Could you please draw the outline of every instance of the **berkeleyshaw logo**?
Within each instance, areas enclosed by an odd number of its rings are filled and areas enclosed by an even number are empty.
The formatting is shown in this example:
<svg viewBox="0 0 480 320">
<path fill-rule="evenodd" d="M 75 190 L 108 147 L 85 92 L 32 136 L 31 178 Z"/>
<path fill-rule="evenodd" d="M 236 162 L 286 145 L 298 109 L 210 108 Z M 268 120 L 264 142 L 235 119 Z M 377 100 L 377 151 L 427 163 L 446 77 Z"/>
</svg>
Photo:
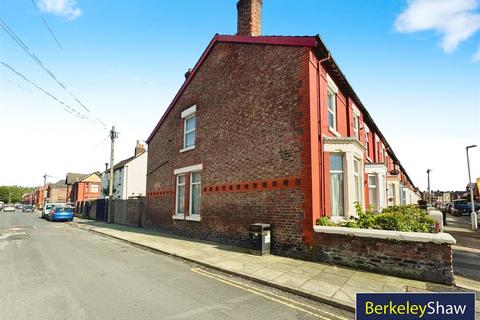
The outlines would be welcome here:
<svg viewBox="0 0 480 320">
<path fill-rule="evenodd" d="M 401 319 L 416 320 L 414 319 L 431 320 L 447 320 L 451 319 L 462 320 L 475 320 L 475 293 L 459 293 L 357 293 L 356 298 L 356 320 L 369 320 L 380 319 L 385 320 L 389 319 L 394 320 Z"/>
</svg>

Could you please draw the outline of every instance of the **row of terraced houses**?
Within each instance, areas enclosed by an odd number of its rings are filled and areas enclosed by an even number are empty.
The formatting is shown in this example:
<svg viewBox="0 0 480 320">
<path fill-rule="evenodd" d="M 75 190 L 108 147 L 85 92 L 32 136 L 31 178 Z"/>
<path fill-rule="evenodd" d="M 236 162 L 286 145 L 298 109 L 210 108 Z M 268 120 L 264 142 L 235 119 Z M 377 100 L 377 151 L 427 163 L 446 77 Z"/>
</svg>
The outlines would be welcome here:
<svg viewBox="0 0 480 320">
<path fill-rule="evenodd" d="M 391 205 L 417 203 L 419 193 L 390 145 L 319 36 L 261 36 L 261 0 L 239 0 L 238 5 L 238 33 L 234 35 L 215 35 L 193 69 L 187 73 L 185 81 L 148 139 L 147 193 L 145 225 L 192 237 L 245 245 L 247 241 L 249 224 L 259 222 L 272 224 L 272 244 L 274 252 L 292 253 L 312 244 L 315 223 L 318 218 L 326 216 L 333 220 L 342 220 L 356 215 L 355 203 L 378 210 Z"/>
</svg>

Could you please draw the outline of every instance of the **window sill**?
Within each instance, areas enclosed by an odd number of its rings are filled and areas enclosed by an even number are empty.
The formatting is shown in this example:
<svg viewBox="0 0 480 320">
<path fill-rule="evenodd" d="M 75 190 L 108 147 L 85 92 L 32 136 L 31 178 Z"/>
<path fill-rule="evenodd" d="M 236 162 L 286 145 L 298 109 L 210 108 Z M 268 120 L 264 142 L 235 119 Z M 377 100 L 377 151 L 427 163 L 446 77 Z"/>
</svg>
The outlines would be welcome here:
<svg viewBox="0 0 480 320">
<path fill-rule="evenodd" d="M 329 127 L 329 131 L 334 135 L 337 137 L 341 137 L 341 135 L 337 130 L 336 132 L 335 128 L 331 127 Z"/>
<path fill-rule="evenodd" d="M 348 221 L 347 217 L 343 216 L 331 216 L 330 219 L 332 222 L 339 223 L 346 222 Z"/>
<path fill-rule="evenodd" d="M 176 214 L 172 216 L 172 219 L 177 220 L 185 220 L 185 218 L 183 214 Z"/>
<path fill-rule="evenodd" d="M 195 149 L 195 146 L 189 146 L 191 147 L 187 147 L 180 150 L 180 153 L 186 152 L 191 150 Z"/>
<path fill-rule="evenodd" d="M 199 215 L 190 215 L 186 217 L 185 220 L 192 221 L 201 221 L 201 216 Z"/>
</svg>

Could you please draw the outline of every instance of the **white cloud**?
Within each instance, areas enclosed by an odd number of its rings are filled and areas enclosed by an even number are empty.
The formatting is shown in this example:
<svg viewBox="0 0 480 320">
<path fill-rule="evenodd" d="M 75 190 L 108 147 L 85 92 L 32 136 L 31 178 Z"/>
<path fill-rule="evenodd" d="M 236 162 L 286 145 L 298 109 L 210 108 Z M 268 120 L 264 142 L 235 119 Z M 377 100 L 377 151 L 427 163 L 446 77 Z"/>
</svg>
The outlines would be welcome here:
<svg viewBox="0 0 480 320">
<path fill-rule="evenodd" d="M 459 44 L 473 36 L 476 32 L 480 30 L 480 14 L 478 11 L 478 4 L 477 0 L 409 0 L 407 8 L 398 16 L 395 23 L 395 27 L 398 32 L 409 33 L 432 30 L 439 34 L 442 37 L 441 42 L 441 46 L 446 53 L 451 53 L 457 48 Z"/>
<path fill-rule="evenodd" d="M 62 16 L 69 20 L 73 20 L 79 17 L 83 12 L 78 8 L 76 0 L 39 0 L 38 6 L 42 11 L 52 13 L 58 16 Z"/>
<path fill-rule="evenodd" d="M 472 61 L 475 63 L 480 62 L 480 44 L 477 49 L 477 51 L 472 58 Z"/>
</svg>

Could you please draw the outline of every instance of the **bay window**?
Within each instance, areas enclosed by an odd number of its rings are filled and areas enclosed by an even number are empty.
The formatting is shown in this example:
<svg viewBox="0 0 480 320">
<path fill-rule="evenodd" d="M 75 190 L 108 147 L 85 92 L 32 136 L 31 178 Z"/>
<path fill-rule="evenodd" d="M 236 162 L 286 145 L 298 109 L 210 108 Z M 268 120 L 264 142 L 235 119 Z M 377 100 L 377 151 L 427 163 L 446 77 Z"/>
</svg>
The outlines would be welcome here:
<svg viewBox="0 0 480 320">
<path fill-rule="evenodd" d="M 330 182 L 331 204 L 331 217 L 340 217 L 344 216 L 344 178 L 343 159 L 343 155 L 333 154 L 330 157 Z"/>
<path fill-rule="evenodd" d="M 361 175 L 360 162 L 359 160 L 355 158 L 353 164 L 354 162 L 354 173 L 353 171 L 354 178 L 355 198 L 355 202 L 362 203 L 362 190 Z"/>
<path fill-rule="evenodd" d="M 378 204 L 377 189 L 378 185 L 377 176 L 375 175 L 368 175 L 368 180 L 369 200 L 369 204 L 374 210 L 378 210 Z"/>
</svg>

